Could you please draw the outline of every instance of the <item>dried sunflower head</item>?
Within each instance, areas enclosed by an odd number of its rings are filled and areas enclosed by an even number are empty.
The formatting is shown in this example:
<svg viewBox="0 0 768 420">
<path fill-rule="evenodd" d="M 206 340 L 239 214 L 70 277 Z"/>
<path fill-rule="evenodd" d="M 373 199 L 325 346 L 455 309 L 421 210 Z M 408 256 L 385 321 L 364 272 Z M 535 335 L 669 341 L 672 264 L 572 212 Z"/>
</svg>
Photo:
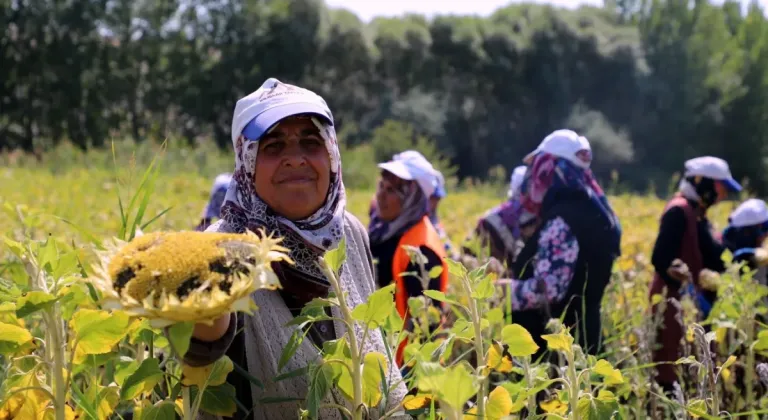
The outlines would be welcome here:
<svg viewBox="0 0 768 420">
<path fill-rule="evenodd" d="M 191 232 L 159 232 L 141 236 L 128 243 L 118 242 L 100 256 L 102 261 L 95 269 L 95 275 L 88 280 L 102 293 L 105 308 L 123 310 L 132 315 L 148 318 L 154 327 L 160 328 L 174 323 L 189 321 L 209 323 L 227 312 L 240 311 L 251 313 L 256 308 L 249 295 L 257 289 L 275 289 L 281 286 L 270 264 L 276 261 L 292 262 L 287 255 L 288 250 L 280 246 L 280 239 L 265 235 L 258 236 L 250 232 L 238 234 Z"/>
</svg>

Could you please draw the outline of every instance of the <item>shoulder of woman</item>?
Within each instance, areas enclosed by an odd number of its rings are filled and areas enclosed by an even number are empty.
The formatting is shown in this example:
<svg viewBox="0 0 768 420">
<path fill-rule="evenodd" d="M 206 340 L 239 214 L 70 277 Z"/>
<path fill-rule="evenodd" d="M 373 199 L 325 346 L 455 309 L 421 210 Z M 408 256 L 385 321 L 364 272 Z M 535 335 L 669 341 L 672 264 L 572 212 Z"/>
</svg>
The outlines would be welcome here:
<svg viewBox="0 0 768 420">
<path fill-rule="evenodd" d="M 344 216 L 344 220 L 345 230 L 351 232 L 353 235 L 367 238 L 367 230 L 359 219 L 351 213 L 345 210 Z"/>
</svg>

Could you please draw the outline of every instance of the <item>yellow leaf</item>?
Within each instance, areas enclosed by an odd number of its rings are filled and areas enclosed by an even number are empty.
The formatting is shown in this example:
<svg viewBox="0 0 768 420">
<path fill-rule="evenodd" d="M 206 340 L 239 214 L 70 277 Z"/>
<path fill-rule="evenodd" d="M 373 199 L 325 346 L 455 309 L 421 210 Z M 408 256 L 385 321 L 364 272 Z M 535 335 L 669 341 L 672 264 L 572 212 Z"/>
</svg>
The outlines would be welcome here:
<svg viewBox="0 0 768 420">
<path fill-rule="evenodd" d="M 693 343 L 694 339 L 694 332 L 693 328 L 689 326 L 686 333 L 686 341 L 690 343 Z"/>
<path fill-rule="evenodd" d="M 726 382 L 730 382 L 731 376 L 731 372 L 729 369 L 725 368 L 723 368 L 720 373 L 720 374 Z"/>
<path fill-rule="evenodd" d="M 735 355 L 732 355 L 728 357 L 728 358 L 723 364 L 721 368 L 724 369 L 726 369 L 732 365 L 736 362 L 737 358 Z"/>
<path fill-rule="evenodd" d="M 495 343 L 490 347 L 488 352 L 487 359 L 487 367 L 502 373 L 508 373 L 512 371 L 513 367 L 512 361 L 510 357 L 504 354 L 503 348 L 499 344 Z"/>
<path fill-rule="evenodd" d="M 384 379 L 380 373 L 388 371 L 388 366 L 386 358 L 382 353 L 375 352 L 365 354 L 363 365 L 363 402 L 368 407 L 377 407 L 382 397 L 381 384 Z"/>
<path fill-rule="evenodd" d="M 699 418 L 703 415 L 707 415 L 707 406 L 705 400 L 698 399 L 689 402 L 687 409 L 688 413 L 694 418 Z"/>
<path fill-rule="evenodd" d="M 195 367 L 184 365 L 182 367 L 182 385 L 189 386 L 195 385 L 199 388 L 206 386 L 216 386 L 221 385 L 226 382 L 227 375 L 234 369 L 233 363 L 229 357 L 225 356 L 212 364 L 201 367 Z"/>
<path fill-rule="evenodd" d="M 541 409 L 548 413 L 563 415 L 567 412 L 568 405 L 564 403 L 557 399 L 553 399 L 548 401 L 542 402 L 539 405 Z"/>
<path fill-rule="evenodd" d="M 499 420 L 507 416 L 511 413 L 513 406 L 512 400 L 508 392 L 505 388 L 498 386 L 489 394 L 488 400 L 486 406 L 486 415 L 489 420 Z"/>
<path fill-rule="evenodd" d="M 506 325 L 502 330 L 502 342 L 508 346 L 507 350 L 511 356 L 520 357 L 530 356 L 536 353 L 539 348 L 528 331 L 520 325 L 516 324 Z"/>
<path fill-rule="evenodd" d="M 405 410 L 416 410 L 428 407 L 430 406 L 433 399 L 435 398 L 433 394 L 418 394 L 416 395 L 408 395 L 403 399 L 402 405 Z"/>
<path fill-rule="evenodd" d="M 620 384 L 624 382 L 624 378 L 619 370 L 614 368 L 610 363 L 600 358 L 592 370 L 597 374 L 604 377 L 606 385 L 615 385 Z"/>
<path fill-rule="evenodd" d="M 119 388 L 115 386 L 110 386 L 102 389 L 99 394 L 100 399 L 99 404 L 96 408 L 99 420 L 107 420 L 112 415 L 120 400 L 119 392 Z"/>
<path fill-rule="evenodd" d="M 549 350 L 562 351 L 568 353 L 572 351 L 573 338 L 566 332 L 561 333 L 544 335 L 542 337 L 547 343 Z"/>
<path fill-rule="evenodd" d="M 720 327 L 715 330 L 716 337 L 715 339 L 718 343 L 722 343 L 725 342 L 726 335 L 728 329 L 725 327 Z"/>
</svg>

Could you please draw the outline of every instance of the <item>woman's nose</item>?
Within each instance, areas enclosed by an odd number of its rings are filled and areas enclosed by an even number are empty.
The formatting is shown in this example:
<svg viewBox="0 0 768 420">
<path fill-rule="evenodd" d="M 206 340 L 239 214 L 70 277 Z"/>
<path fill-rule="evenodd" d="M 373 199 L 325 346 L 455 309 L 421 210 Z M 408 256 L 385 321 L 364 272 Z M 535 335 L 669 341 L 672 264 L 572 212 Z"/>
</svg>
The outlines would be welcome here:
<svg viewBox="0 0 768 420">
<path fill-rule="evenodd" d="M 295 167 L 306 165 L 307 158 L 306 153 L 303 149 L 298 143 L 294 143 L 285 148 L 283 154 L 283 163 L 288 166 Z"/>
</svg>

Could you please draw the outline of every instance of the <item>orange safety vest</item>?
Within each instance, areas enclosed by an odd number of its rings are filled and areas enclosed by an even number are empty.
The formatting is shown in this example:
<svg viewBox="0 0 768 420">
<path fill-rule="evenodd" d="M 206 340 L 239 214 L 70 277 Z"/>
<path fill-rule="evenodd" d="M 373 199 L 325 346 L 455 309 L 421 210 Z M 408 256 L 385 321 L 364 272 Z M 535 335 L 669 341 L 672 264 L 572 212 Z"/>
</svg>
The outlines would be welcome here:
<svg viewBox="0 0 768 420">
<path fill-rule="evenodd" d="M 411 261 L 407 252 L 403 246 L 405 245 L 415 247 L 426 246 L 432 250 L 441 260 L 443 269 L 440 275 L 440 291 L 445 292 L 448 284 L 448 269 L 446 261 L 445 263 L 446 254 L 443 243 L 434 227 L 426 215 L 420 221 L 409 229 L 401 238 L 395 251 L 392 264 L 392 272 L 396 285 L 395 294 L 396 308 L 401 317 L 405 319 L 408 317 L 408 309 L 407 302 L 409 297 L 406 290 L 404 281 L 402 274 L 406 272 L 407 268 Z M 403 351 L 407 342 L 404 340 L 398 347 L 396 358 L 398 365 L 402 366 L 403 360 Z"/>
</svg>

